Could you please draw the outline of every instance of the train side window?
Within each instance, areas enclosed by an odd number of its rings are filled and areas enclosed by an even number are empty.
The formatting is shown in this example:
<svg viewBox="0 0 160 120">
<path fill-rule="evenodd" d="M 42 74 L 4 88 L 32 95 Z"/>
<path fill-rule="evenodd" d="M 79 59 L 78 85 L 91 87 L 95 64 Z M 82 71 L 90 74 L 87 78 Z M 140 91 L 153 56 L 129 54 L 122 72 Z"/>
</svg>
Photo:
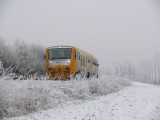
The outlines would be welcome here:
<svg viewBox="0 0 160 120">
<path fill-rule="evenodd" d="M 80 60 L 80 52 L 78 52 L 78 54 L 77 59 Z"/>
<path fill-rule="evenodd" d="M 79 51 L 76 52 L 77 55 L 76 59 L 79 59 L 79 57 L 78 54 L 79 56 L 78 52 Z"/>
<path fill-rule="evenodd" d="M 96 63 L 94 61 L 93 64 L 94 65 L 96 66 Z"/>
<path fill-rule="evenodd" d="M 76 51 L 75 49 L 74 55 L 74 59 L 76 59 Z"/>
<path fill-rule="evenodd" d="M 87 66 L 87 60 L 88 60 L 86 56 L 85 58 L 85 66 Z"/>
<path fill-rule="evenodd" d="M 98 67 L 100 65 L 98 63 L 94 62 L 93 61 L 93 65 Z"/>
<path fill-rule="evenodd" d="M 83 65 L 84 67 L 84 57 L 82 57 Z"/>
<path fill-rule="evenodd" d="M 81 67 L 83 65 L 82 56 L 81 57 Z"/>
<path fill-rule="evenodd" d="M 85 60 L 86 63 L 86 67 L 88 62 L 88 57 L 86 57 L 86 62 Z"/>
<path fill-rule="evenodd" d="M 80 52 L 79 54 L 79 61 L 80 59 Z"/>
<path fill-rule="evenodd" d="M 88 63 L 90 63 L 90 59 L 88 59 Z"/>
</svg>

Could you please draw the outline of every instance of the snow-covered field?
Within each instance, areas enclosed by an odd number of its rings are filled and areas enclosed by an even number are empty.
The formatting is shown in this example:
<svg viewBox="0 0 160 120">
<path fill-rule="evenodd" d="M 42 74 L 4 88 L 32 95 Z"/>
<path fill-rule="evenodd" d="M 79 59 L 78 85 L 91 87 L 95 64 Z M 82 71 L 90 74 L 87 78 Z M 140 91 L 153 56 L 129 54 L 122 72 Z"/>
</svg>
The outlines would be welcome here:
<svg viewBox="0 0 160 120">
<path fill-rule="evenodd" d="M 127 87 L 126 87 L 118 92 L 110 94 L 104 96 L 100 96 L 93 100 L 83 100 L 80 102 L 76 102 L 66 103 L 62 105 L 52 109 L 44 111 L 42 111 L 24 116 L 12 118 L 6 118 L 3 120 L 160 120 L 160 86 L 151 85 L 142 83 L 132 83 L 132 85 Z"/>
<path fill-rule="evenodd" d="M 121 78 L 119 78 L 112 76 L 101 75 L 98 80 L 94 78 L 90 79 L 75 79 L 68 81 L 63 81 L 41 80 L 16 80 L 5 78 L 7 77 L 0 78 L 0 115 L 4 117 L 14 117 L 24 115 L 26 115 L 30 113 L 39 112 L 43 110 L 54 109 L 62 105 L 64 105 L 72 103 L 81 103 L 88 100 L 92 100 L 97 99 L 98 96 L 101 96 L 116 92 L 131 84 L 128 80 Z"/>
</svg>

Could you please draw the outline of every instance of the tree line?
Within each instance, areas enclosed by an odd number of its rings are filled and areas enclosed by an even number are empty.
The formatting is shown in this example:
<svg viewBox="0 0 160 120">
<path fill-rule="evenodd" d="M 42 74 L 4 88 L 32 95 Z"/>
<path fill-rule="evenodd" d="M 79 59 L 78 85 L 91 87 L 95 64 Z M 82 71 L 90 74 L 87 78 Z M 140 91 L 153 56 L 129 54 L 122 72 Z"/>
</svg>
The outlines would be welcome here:
<svg viewBox="0 0 160 120">
<path fill-rule="evenodd" d="M 114 64 L 114 72 L 116 76 L 126 77 L 131 80 L 136 81 L 144 82 L 147 83 L 156 84 L 160 85 L 160 54 L 158 53 L 149 58 L 144 59 L 140 61 L 136 64 L 134 64 L 129 60 L 116 61 Z"/>
<path fill-rule="evenodd" d="M 46 72 L 45 67 L 45 62 L 44 57 L 45 53 L 45 49 L 43 46 L 37 45 L 33 45 L 35 44 L 29 45 L 27 44 L 23 41 L 19 40 L 13 41 L 15 42 L 11 45 L 7 44 L 6 41 L 1 38 L 0 39 L 0 69 L 2 68 L 6 69 L 14 67 L 14 70 L 19 73 L 23 75 L 24 75 L 29 72 L 38 73 L 38 76 L 45 76 Z M 158 53 L 147 59 L 142 59 L 144 60 L 139 61 L 139 63 L 135 64 L 130 60 L 123 60 L 115 61 L 113 67 L 114 65 L 114 71 L 112 71 L 106 70 L 107 73 L 105 74 L 113 74 L 116 76 L 125 77 L 131 80 L 136 81 L 144 82 L 154 84 L 159 84 L 160 86 L 160 53 L 159 55 Z M 102 73 L 106 71 L 105 70 L 101 70 L 98 72 Z"/>
</svg>

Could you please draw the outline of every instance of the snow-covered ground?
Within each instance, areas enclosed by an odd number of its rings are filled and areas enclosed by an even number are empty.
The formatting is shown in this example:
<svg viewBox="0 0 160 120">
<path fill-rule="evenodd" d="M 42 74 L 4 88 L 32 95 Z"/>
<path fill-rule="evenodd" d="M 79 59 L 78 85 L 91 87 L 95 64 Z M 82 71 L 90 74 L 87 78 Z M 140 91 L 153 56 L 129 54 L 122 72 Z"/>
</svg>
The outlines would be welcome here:
<svg viewBox="0 0 160 120">
<path fill-rule="evenodd" d="M 131 84 L 129 80 L 119 77 L 103 75 L 101 75 L 98 80 L 94 78 L 88 79 L 84 79 L 80 77 L 79 79 L 72 79 L 68 81 L 60 81 L 44 80 L 46 79 L 40 80 L 29 79 L 27 80 L 13 80 L 12 78 L 4 77 L 0 77 L 0 118 L 5 117 L 15 117 L 30 114 L 28 113 L 33 113 L 44 110 L 56 108 L 56 107 L 70 103 L 76 102 L 82 102 L 85 100 L 93 100 L 97 98 L 99 96 L 107 95 L 118 91 Z"/>
<path fill-rule="evenodd" d="M 22 116 L 13 118 L 4 118 L 4 120 L 160 120 L 160 86 L 151 85 L 142 83 L 135 83 L 135 82 L 130 86 L 126 87 L 118 92 L 109 94 L 104 96 L 98 97 L 94 100 L 84 100 L 80 102 L 67 103 L 53 109 L 48 110 L 30 114 L 26 116 Z"/>
</svg>

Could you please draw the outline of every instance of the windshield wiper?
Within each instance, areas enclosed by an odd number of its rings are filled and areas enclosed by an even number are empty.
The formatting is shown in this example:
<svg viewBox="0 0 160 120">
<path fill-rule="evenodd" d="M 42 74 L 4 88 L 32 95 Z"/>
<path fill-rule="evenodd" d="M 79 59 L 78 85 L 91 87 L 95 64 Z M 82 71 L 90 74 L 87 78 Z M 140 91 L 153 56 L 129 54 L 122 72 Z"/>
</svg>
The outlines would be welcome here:
<svg viewBox="0 0 160 120">
<path fill-rule="evenodd" d="M 50 58 L 50 60 L 57 59 L 70 59 L 70 57 L 61 57 L 57 58 L 54 57 Z"/>
</svg>

